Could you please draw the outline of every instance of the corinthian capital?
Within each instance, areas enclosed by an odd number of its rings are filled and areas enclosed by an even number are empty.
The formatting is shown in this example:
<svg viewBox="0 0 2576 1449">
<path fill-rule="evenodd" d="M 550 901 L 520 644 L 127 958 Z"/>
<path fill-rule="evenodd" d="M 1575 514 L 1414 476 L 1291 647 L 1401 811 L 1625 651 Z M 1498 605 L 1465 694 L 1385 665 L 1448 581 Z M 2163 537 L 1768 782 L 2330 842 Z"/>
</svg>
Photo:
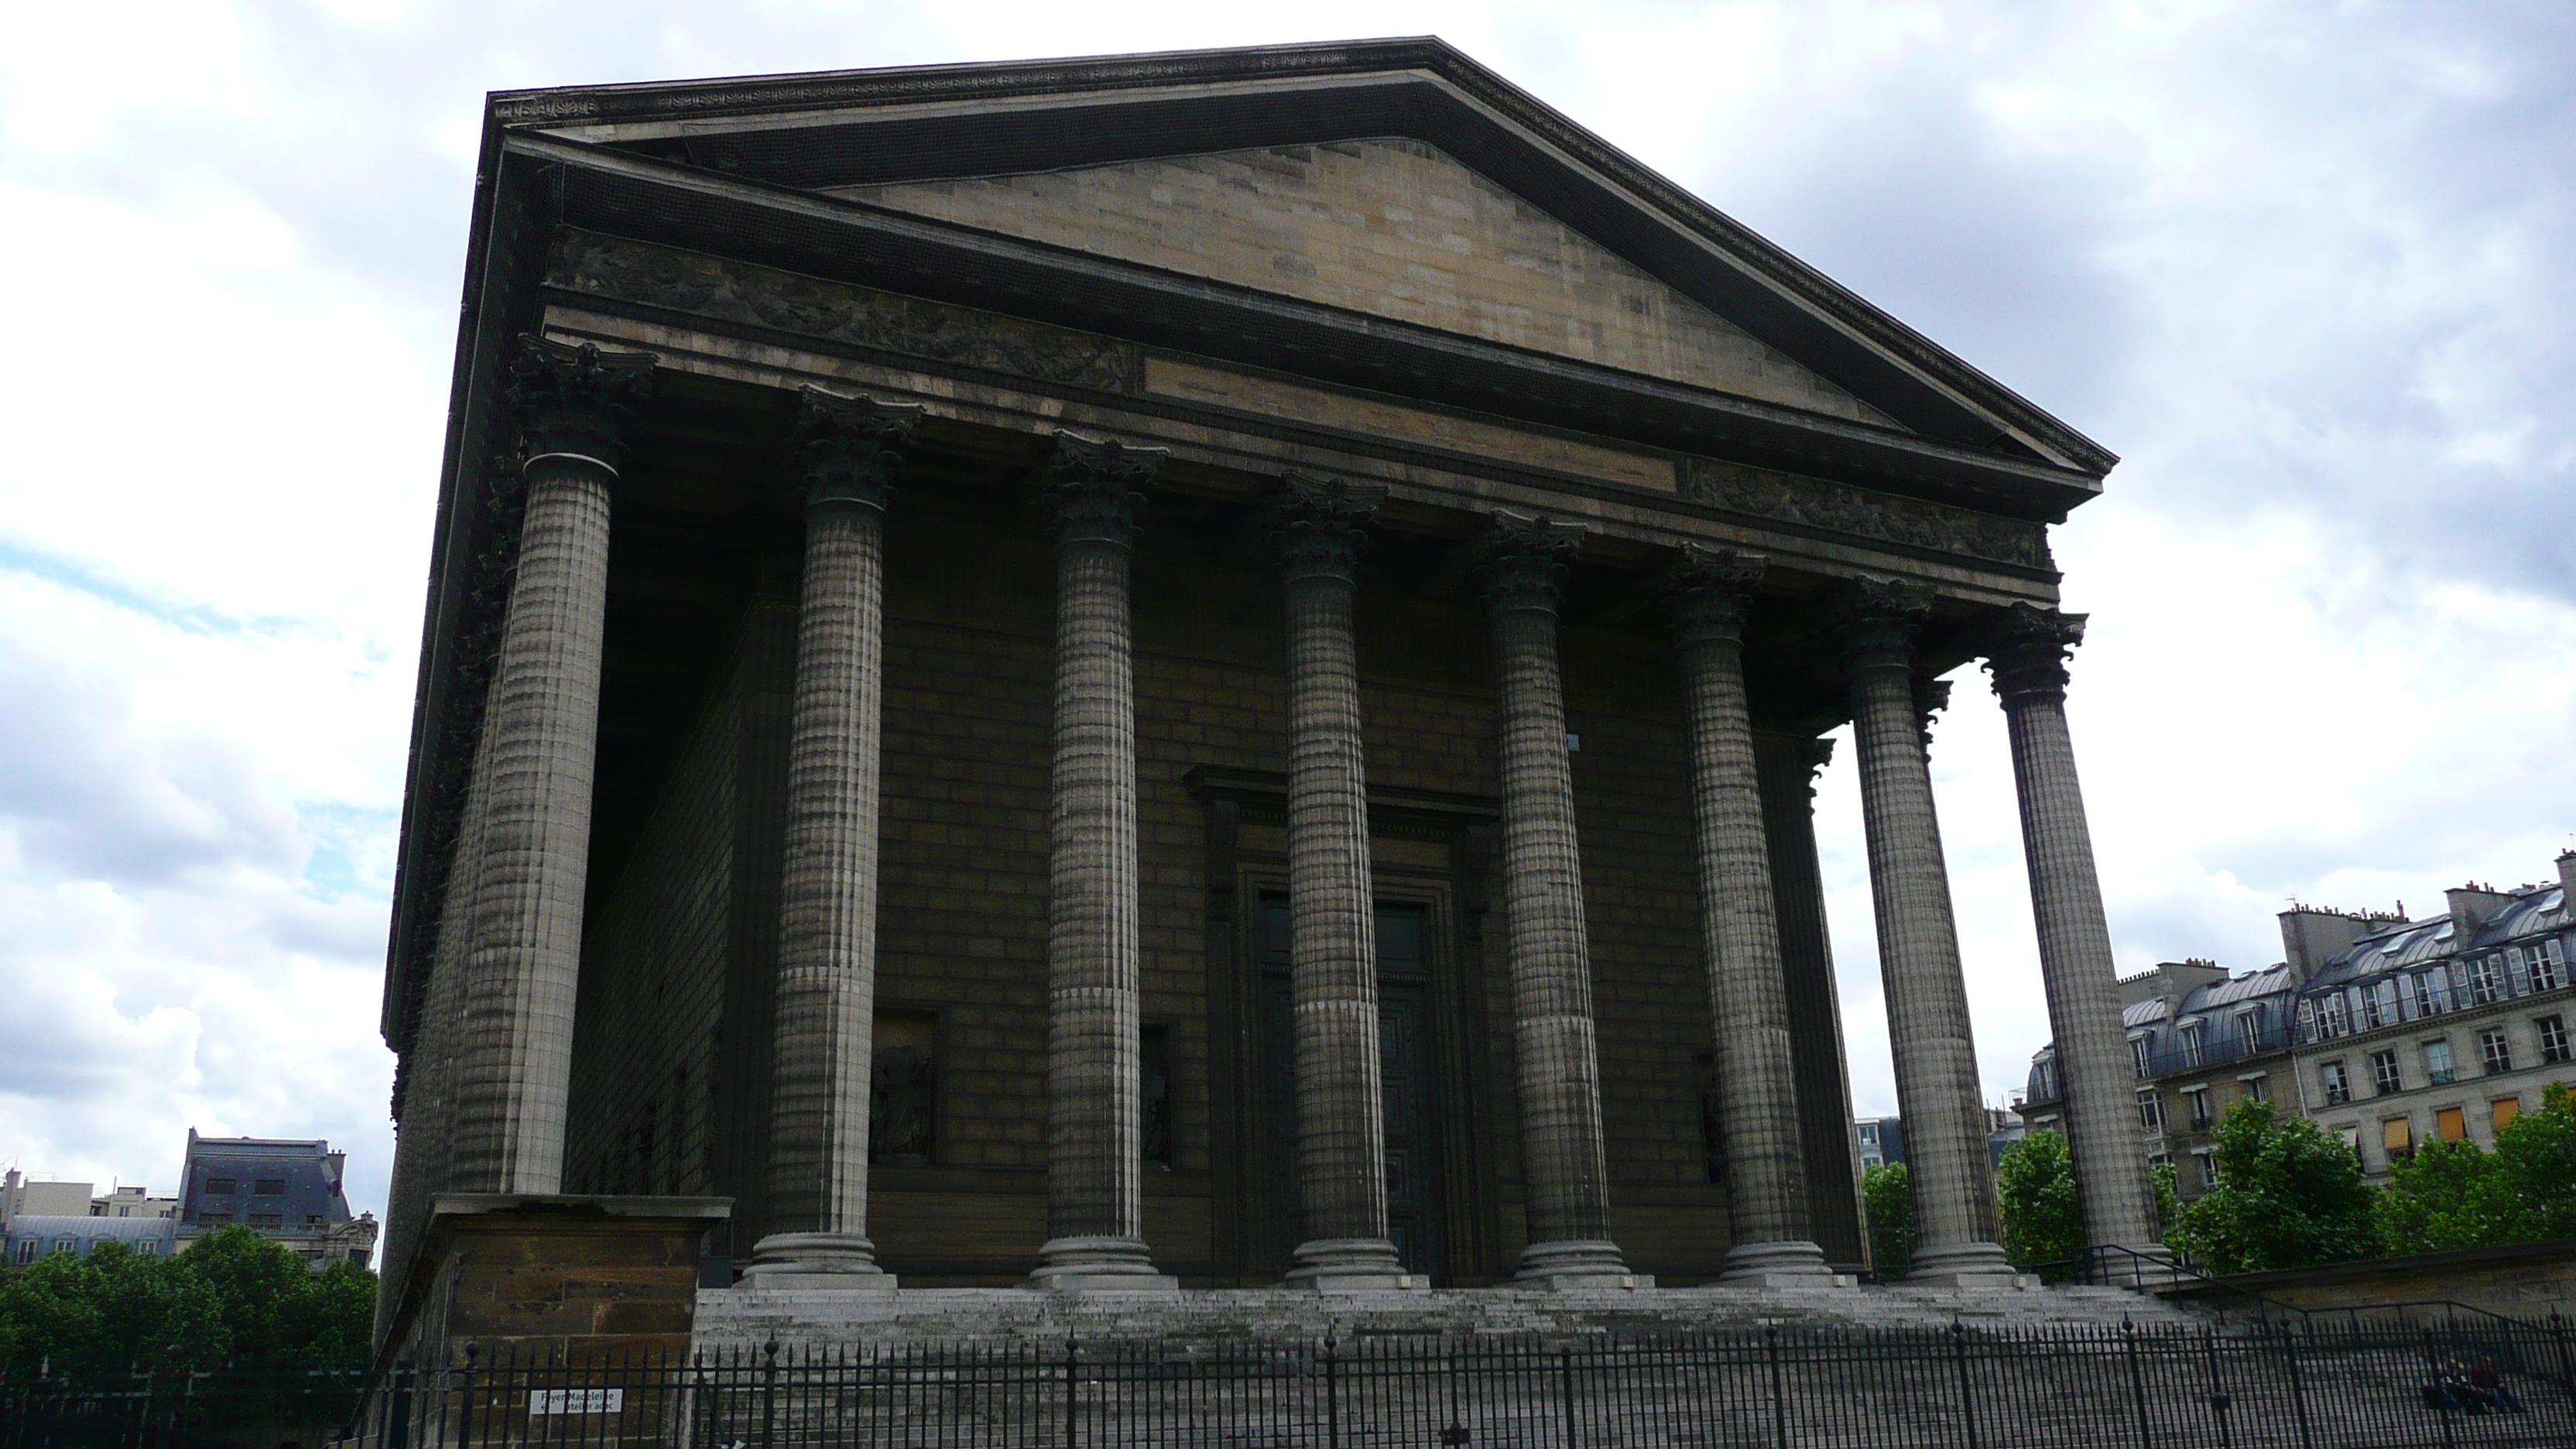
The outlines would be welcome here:
<svg viewBox="0 0 2576 1449">
<path fill-rule="evenodd" d="M 1584 525 L 1497 509 L 1483 543 L 1479 573 L 1487 606 L 1495 614 L 1526 610 L 1555 611 L 1568 558 L 1579 548 L 1589 530 Z"/>
<path fill-rule="evenodd" d="M 880 509 L 885 508 L 923 411 L 919 406 L 880 404 L 865 396 L 851 397 L 808 386 L 801 393 L 796 454 L 801 465 L 808 507 L 847 502 Z"/>
<path fill-rule="evenodd" d="M 1839 634 L 1848 667 L 1858 669 L 1881 667 L 1910 668 L 1915 637 L 1930 614 L 1929 593 L 1924 587 L 1902 579 L 1857 578 L 1843 605 Z"/>
<path fill-rule="evenodd" d="M 1936 716 L 1948 708 L 1951 700 L 1952 685 L 1948 680 L 1918 678 L 1914 681 L 1913 690 L 1919 730 L 1924 748 L 1928 753 L 1931 743 L 1931 735 Z"/>
<path fill-rule="evenodd" d="M 1284 476 L 1267 518 L 1278 548 L 1283 572 L 1289 581 L 1307 577 L 1352 579 L 1368 525 L 1388 494 L 1383 486 L 1319 479 L 1292 472 Z"/>
<path fill-rule="evenodd" d="M 1059 543 L 1094 542 L 1126 546 L 1132 543 L 1137 517 L 1146 499 L 1142 490 L 1154 482 L 1169 454 L 1163 449 L 1134 447 L 1114 440 L 1096 441 L 1058 430 L 1046 475 L 1046 502 L 1052 516 L 1052 530 Z"/>
<path fill-rule="evenodd" d="M 1747 605 L 1768 563 L 1764 556 L 1685 542 L 1678 559 L 1664 571 L 1655 584 L 1676 644 L 1686 648 L 1705 642 L 1740 642 Z"/>
<path fill-rule="evenodd" d="M 588 458 L 615 472 L 626 440 L 650 392 L 656 359 L 649 353 L 603 352 L 593 344 L 568 345 L 524 333 L 513 358 L 510 391 L 518 416 L 524 460 L 564 455 Z"/>
<path fill-rule="evenodd" d="M 2007 701 L 2024 696 L 2062 695 L 2068 681 L 2067 658 L 2082 639 L 2087 616 L 2018 602 L 2008 607 L 1993 629 L 1986 666 L 1997 694 Z"/>
</svg>

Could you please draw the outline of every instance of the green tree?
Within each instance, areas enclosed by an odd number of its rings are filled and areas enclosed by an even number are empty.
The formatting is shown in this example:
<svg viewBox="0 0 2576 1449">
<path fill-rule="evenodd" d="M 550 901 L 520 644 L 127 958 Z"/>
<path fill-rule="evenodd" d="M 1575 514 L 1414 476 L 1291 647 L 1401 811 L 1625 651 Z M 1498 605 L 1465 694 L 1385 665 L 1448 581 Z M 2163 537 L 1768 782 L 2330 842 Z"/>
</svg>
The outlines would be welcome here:
<svg viewBox="0 0 2576 1449">
<path fill-rule="evenodd" d="M 2167 1246 L 2172 1246 L 2169 1240 L 2178 1222 L 2180 1209 L 2176 1168 L 2171 1162 L 2153 1165 L 2151 1172 L 2151 1183 L 2160 1239 L 2168 1240 Z"/>
<path fill-rule="evenodd" d="M 2515 1242 L 2576 1238 L 2576 1089 L 2565 1083 L 2552 1083 L 2545 1088 L 2543 1110 L 2521 1116 L 2497 1135 L 2493 1169 L 2501 1194 L 2510 1200 Z"/>
<path fill-rule="evenodd" d="M 0 1362 L 23 1356 L 102 1359 L 157 1358 L 175 1348 L 200 1364 L 232 1358 L 312 1365 L 340 1363 L 364 1356 L 370 1332 L 376 1278 L 360 1264 L 336 1263 L 315 1274 L 292 1250 L 245 1228 L 220 1229 L 174 1257 L 140 1256 L 118 1243 L 99 1243 L 86 1257 L 54 1253 L 23 1268 L 0 1270 Z"/>
<path fill-rule="evenodd" d="M 2006 1151 L 1997 1169 L 1997 1193 L 2004 1247 L 2012 1262 L 2027 1268 L 2079 1258 L 2086 1244 L 2076 1179 L 2066 1138 L 2053 1130 L 2031 1133 Z"/>
<path fill-rule="evenodd" d="M 1898 1162 L 1869 1168 L 1864 1177 L 1863 1188 L 1869 1227 L 1874 1272 L 1882 1281 L 1894 1281 L 1909 1273 L 1915 1233 L 1909 1178 L 1905 1164 Z"/>
<path fill-rule="evenodd" d="M 2379 1250 L 2370 1189 L 2360 1182 L 2361 1165 L 2354 1151 L 2304 1118 L 2281 1119 L 2269 1102 L 2245 1101 L 2232 1108 L 2217 1125 L 2213 1156 L 2220 1179 L 2205 1195 L 2181 1208 L 2169 1242 L 2178 1252 L 2218 1273 L 2250 1272 L 2367 1258 Z"/>
<path fill-rule="evenodd" d="M 2520 1241 L 2513 1190 L 2497 1169 L 2498 1160 L 2472 1142 L 2429 1142 L 2410 1158 L 2392 1163 L 2392 1180 L 2376 1201 L 2376 1219 L 2383 1250 L 2392 1255 L 2438 1252 Z"/>
</svg>

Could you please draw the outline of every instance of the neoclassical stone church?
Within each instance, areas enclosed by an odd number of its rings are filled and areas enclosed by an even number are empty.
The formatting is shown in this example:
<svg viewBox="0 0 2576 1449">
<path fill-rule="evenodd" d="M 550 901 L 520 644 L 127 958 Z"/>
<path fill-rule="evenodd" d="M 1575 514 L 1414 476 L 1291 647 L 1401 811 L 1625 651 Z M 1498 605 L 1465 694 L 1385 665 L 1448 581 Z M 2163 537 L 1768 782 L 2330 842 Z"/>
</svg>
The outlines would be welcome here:
<svg viewBox="0 0 2576 1449">
<path fill-rule="evenodd" d="M 400 1062 L 384 1331 L 464 1301 L 455 1263 L 493 1222 L 580 1262 L 582 1225 L 662 1223 L 656 1266 L 713 1285 L 1171 1291 L 1283 1284 L 1343 1291 L 1825 1282 L 1866 1266 L 1845 1065 L 1811 816 L 1827 731 L 1852 723 L 1924 1277 L 1968 1284 L 2002 1277 L 1980 1090 L 1926 753 L 1944 672 L 1983 659 L 2007 709 L 2069 1122 L 2096 1243 L 2151 1243 L 2107 936 L 2061 699 L 2080 618 L 2062 614 L 2045 530 L 2096 494 L 2115 459 L 2097 444 L 1439 41 L 1395 41 L 500 93 L 489 100 L 454 376 L 382 1026 Z"/>
</svg>

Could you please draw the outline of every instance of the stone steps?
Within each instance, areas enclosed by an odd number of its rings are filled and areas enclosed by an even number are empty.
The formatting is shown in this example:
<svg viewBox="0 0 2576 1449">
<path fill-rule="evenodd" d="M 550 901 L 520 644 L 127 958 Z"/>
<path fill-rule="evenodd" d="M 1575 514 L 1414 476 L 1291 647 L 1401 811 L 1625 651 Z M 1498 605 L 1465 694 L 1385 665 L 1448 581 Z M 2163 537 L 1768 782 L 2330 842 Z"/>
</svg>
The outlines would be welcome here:
<svg viewBox="0 0 2576 1449">
<path fill-rule="evenodd" d="M 1988 1289 L 1887 1286 L 1805 1289 L 1714 1287 L 1630 1291 L 1478 1289 L 1325 1294 L 1279 1288 L 1152 1294 L 1062 1294 L 1015 1288 L 904 1290 L 894 1293 L 741 1287 L 700 1291 L 694 1340 L 702 1346 L 769 1342 L 815 1347 L 864 1343 L 1079 1338 L 1169 1342 L 1320 1339 L 1325 1336 L 1642 1334 L 1754 1328 L 1769 1325 L 1854 1328 L 2041 1327 L 2054 1325 L 2197 1324 L 2200 1311 L 2121 1289 L 2076 1286 Z"/>
</svg>

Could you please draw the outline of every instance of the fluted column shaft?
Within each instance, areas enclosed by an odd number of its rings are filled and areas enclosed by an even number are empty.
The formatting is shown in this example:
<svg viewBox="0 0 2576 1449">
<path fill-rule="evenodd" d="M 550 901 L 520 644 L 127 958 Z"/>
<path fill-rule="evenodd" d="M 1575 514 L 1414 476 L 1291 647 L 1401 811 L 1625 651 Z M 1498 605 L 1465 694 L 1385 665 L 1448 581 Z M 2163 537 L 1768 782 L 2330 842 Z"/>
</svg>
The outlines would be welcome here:
<svg viewBox="0 0 2576 1449">
<path fill-rule="evenodd" d="M 522 470 L 526 491 L 516 566 L 486 707 L 488 794 L 482 804 L 482 851 L 462 1003 L 455 1140 L 448 1190 L 548 1194 L 560 1191 L 588 861 L 608 573 L 610 501 L 620 435 L 649 382 L 652 359 L 526 340 L 522 344 L 517 382 L 528 459 Z"/>
<path fill-rule="evenodd" d="M 1139 857 L 1130 592 L 1130 553 L 1136 508 L 1163 455 L 1060 435 L 1049 475 L 1057 543 L 1057 626 L 1051 816 L 1048 1070 L 1049 1171 L 1048 1232 L 1037 1280 L 1054 1287 L 1161 1286 L 1142 1236 Z"/>
<path fill-rule="evenodd" d="M 1608 1185 L 1585 910 L 1557 646 L 1557 598 L 1565 561 L 1583 537 L 1577 527 L 1500 512 L 1484 572 L 1496 682 L 1503 824 L 1503 889 L 1521 1131 L 1527 1241 L 1517 1277 L 1536 1284 L 1628 1280 L 1624 1260 L 1610 1237 Z"/>
<path fill-rule="evenodd" d="M 747 1276 L 812 1275 L 825 1286 L 889 1287 L 866 1234 L 881 791 L 884 512 L 917 409 L 889 409 L 808 389 L 801 421 L 807 504 L 781 885 L 770 1149 L 770 1231 L 755 1248 Z"/>
<path fill-rule="evenodd" d="M 1912 668 L 1912 634 L 1928 611 L 1920 597 L 1899 588 L 1865 588 L 1847 643 L 1875 920 L 1917 1233 L 1914 1276 L 1928 1279 L 2008 1273 L 1997 1232 L 1988 1137 L 1953 912 Z"/>
<path fill-rule="evenodd" d="M 2016 607 L 1989 666 L 2007 718 L 2041 963 L 2087 1242 L 2160 1252 L 2153 1197 L 2136 1142 L 2132 1066 L 2126 1045 L 2117 975 L 2064 705 L 2067 651 L 2081 640 L 2084 617 Z"/>
<path fill-rule="evenodd" d="M 1287 812 L 1290 881 L 1292 1006 L 1298 1133 L 1298 1195 L 1302 1233 L 1289 1281 L 1317 1286 L 1402 1286 L 1403 1270 L 1388 1235 L 1373 889 L 1353 610 L 1356 560 L 1363 529 L 1385 490 L 1292 476 L 1285 481 L 1276 515 L 1283 570 L 1289 710 Z"/>
<path fill-rule="evenodd" d="M 1729 1209 L 1729 1277 L 1825 1276 L 1824 1258 L 1809 1229 L 1794 1063 L 1773 888 L 1742 660 L 1743 618 L 1762 560 L 1691 544 L 1662 585 L 1681 668 L 1691 767 L 1706 992 L 1720 1092 L 1718 1121 Z"/>
</svg>

